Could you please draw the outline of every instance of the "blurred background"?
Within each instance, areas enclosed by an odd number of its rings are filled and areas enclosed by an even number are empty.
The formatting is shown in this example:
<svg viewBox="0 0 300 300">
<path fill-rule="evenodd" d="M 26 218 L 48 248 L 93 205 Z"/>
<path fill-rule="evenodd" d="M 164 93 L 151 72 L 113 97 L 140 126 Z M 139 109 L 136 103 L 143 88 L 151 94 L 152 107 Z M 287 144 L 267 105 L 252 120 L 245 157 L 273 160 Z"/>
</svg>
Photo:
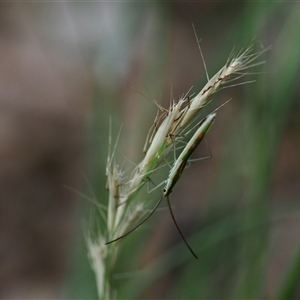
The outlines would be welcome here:
<svg viewBox="0 0 300 300">
<path fill-rule="evenodd" d="M 166 209 L 160 210 L 143 226 L 126 238 L 114 277 L 119 299 L 293 299 L 300 298 L 300 122 L 299 87 L 300 45 L 300 3 L 256 2 L 111 2 L 53 2 L 29 3 L 1 3 L 0 8 L 0 219 L 0 299 L 97 299 L 95 279 L 89 264 L 83 234 L 82 222 L 87 220 L 93 207 L 88 199 L 106 203 L 105 172 L 110 116 L 114 139 L 123 123 L 118 150 L 135 163 L 141 160 L 144 140 L 156 114 L 155 99 L 168 108 L 171 94 L 176 100 L 192 87 L 191 93 L 197 93 L 206 82 L 205 72 L 192 27 L 192 21 L 198 33 L 210 77 L 223 66 L 233 48 L 237 51 L 254 43 L 255 52 L 273 46 L 257 60 L 267 62 L 248 71 L 255 73 L 243 80 L 256 80 L 255 83 L 224 89 L 215 96 L 205 113 L 211 111 L 229 98 L 234 99 L 220 110 L 216 121 L 207 138 L 214 158 L 191 164 L 170 196 L 177 220 L 199 259 L 195 261 L 181 240 Z M 204 143 L 195 156 L 200 157 L 208 154 Z"/>
</svg>

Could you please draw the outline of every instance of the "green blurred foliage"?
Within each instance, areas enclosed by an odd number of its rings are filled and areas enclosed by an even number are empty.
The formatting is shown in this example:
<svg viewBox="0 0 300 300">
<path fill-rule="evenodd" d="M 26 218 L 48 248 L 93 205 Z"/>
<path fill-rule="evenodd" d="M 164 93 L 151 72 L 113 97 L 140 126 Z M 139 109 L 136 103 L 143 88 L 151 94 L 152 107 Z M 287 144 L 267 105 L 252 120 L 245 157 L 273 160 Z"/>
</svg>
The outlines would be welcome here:
<svg viewBox="0 0 300 300">
<path fill-rule="evenodd" d="M 182 43 L 179 50 L 174 50 L 174 35 L 183 33 L 181 26 L 188 26 L 192 37 L 191 21 L 203 39 L 201 43 L 204 49 L 206 43 L 213 49 L 208 58 L 207 63 L 210 74 L 222 66 L 234 45 L 237 50 L 250 44 L 255 39 L 255 46 L 273 46 L 262 58 L 267 63 L 254 69 L 261 74 L 253 75 L 257 82 L 238 87 L 233 87 L 225 93 L 233 93 L 234 111 L 229 113 L 226 125 L 215 132 L 211 149 L 219 153 L 206 165 L 215 164 L 203 211 L 199 212 L 199 222 L 193 225 L 195 233 L 187 238 L 200 257 L 199 261 L 194 261 L 182 242 L 160 254 L 149 255 L 145 248 L 156 247 L 151 231 L 154 226 L 153 219 L 123 241 L 124 245 L 116 273 L 117 299 L 265 299 L 270 298 L 295 299 L 298 294 L 300 251 L 284 265 L 277 268 L 276 285 L 270 283 L 270 265 L 276 263 L 272 258 L 276 249 L 276 225 L 292 217 L 297 219 L 299 190 L 291 191 L 292 199 L 281 199 L 277 191 L 275 174 L 284 137 L 290 129 L 292 137 L 299 136 L 298 74 L 300 59 L 300 37 L 298 31 L 300 24 L 300 7 L 298 3 L 281 3 L 271 2 L 254 2 L 204 4 L 200 2 L 194 3 L 117 3 L 105 4 L 107 12 L 119 14 L 113 18 L 119 23 L 110 23 L 99 42 L 95 63 L 105 75 L 96 78 L 97 91 L 91 111 L 89 127 L 90 152 L 87 176 L 97 199 L 104 205 L 108 195 L 105 189 L 105 169 L 109 116 L 112 115 L 113 137 L 117 136 L 120 124 L 124 122 L 118 149 L 132 160 L 138 163 L 146 133 L 155 115 L 155 107 L 139 94 L 131 91 L 130 87 L 150 93 L 149 98 L 156 98 L 168 105 L 170 91 L 169 78 L 175 78 L 172 88 L 175 98 L 187 91 L 189 86 L 194 85 L 194 91 L 198 90 L 205 81 L 203 71 L 194 83 L 189 80 L 187 73 L 182 73 L 180 67 L 185 63 L 201 66 L 200 54 L 196 63 L 194 57 L 181 56 L 179 51 L 191 45 Z M 91 298 L 93 293 L 86 292 L 91 288 L 92 275 L 87 266 L 86 252 L 81 250 L 74 257 L 74 281 L 70 286 L 74 298 Z M 183 83 L 178 89 L 175 76 L 182 78 Z M 202 201 L 193 193 L 193 201 Z M 293 146 L 299 148 L 299 138 Z M 110 4 L 118 9 L 107 9 Z M 183 194 L 187 197 L 187 187 Z M 172 73 L 177 67 L 176 76 Z M 173 51 L 177 51 L 174 60 Z M 197 164 L 193 168 L 202 168 Z"/>
</svg>

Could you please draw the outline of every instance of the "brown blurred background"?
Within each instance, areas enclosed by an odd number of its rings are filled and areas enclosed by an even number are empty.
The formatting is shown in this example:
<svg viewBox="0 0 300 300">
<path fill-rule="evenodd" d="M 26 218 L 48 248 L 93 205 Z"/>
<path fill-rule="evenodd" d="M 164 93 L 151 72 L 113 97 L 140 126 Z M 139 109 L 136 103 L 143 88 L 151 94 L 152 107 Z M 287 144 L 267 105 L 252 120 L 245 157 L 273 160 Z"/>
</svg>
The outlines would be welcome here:
<svg viewBox="0 0 300 300">
<path fill-rule="evenodd" d="M 0 299 L 35 298 L 35 299 L 56 297 L 55 290 L 61 282 L 65 271 L 70 247 L 70 233 L 73 227 L 75 199 L 74 195 L 67 191 L 64 185 L 78 187 L 82 180 L 84 165 L 84 156 L 86 145 L 84 126 L 92 91 L 90 78 L 77 47 L 69 54 L 70 49 L 62 49 L 62 44 L 50 36 L 51 23 L 45 24 L 42 16 L 55 13 L 33 4 L 17 4 L 1 3 L 0 8 L 0 56 L 1 64 L 0 95 L 0 190 L 1 196 L 0 207 Z"/>
</svg>

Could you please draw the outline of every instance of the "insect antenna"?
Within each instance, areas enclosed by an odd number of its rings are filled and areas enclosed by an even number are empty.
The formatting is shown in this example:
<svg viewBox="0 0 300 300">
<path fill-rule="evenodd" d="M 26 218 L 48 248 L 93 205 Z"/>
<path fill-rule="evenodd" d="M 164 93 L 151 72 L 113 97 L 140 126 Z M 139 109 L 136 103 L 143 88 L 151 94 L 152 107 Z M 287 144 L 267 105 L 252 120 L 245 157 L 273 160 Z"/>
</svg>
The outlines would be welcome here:
<svg viewBox="0 0 300 300">
<path fill-rule="evenodd" d="M 173 213 L 169 199 L 168 195 L 167 197 L 167 201 L 169 210 L 173 221 L 178 231 L 186 245 L 192 254 L 197 260 L 198 258 L 198 256 L 197 256 L 189 245 L 180 229 L 176 221 L 175 217 Z"/>
<path fill-rule="evenodd" d="M 131 233 L 139 227 L 151 217 L 156 210 L 160 204 L 164 197 L 161 197 L 159 201 L 156 204 L 150 213 L 137 225 L 135 227 L 124 234 L 117 238 L 105 243 L 105 245 L 107 245 L 117 241 L 125 237 Z"/>
</svg>

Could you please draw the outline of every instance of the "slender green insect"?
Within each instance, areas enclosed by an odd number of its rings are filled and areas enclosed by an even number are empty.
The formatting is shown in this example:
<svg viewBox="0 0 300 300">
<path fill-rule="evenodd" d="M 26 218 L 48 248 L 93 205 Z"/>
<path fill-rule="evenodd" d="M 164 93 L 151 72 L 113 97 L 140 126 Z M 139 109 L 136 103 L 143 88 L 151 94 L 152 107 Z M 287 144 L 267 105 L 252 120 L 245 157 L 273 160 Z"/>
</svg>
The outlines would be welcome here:
<svg viewBox="0 0 300 300">
<path fill-rule="evenodd" d="M 164 198 L 167 198 L 168 207 L 173 221 L 177 229 L 186 245 L 189 249 L 195 258 L 199 259 L 187 242 L 182 233 L 176 221 L 170 204 L 169 197 L 171 193 L 173 188 L 180 178 L 190 157 L 208 132 L 213 124 L 216 117 L 216 113 L 214 112 L 209 115 L 200 123 L 199 127 L 185 147 L 175 162 L 169 173 L 168 179 L 167 179 L 165 187 L 163 189 L 163 194 L 150 213 L 137 225 L 132 229 L 126 233 L 119 237 L 106 243 L 106 245 L 117 241 L 126 236 L 142 225 L 145 221 L 149 219 L 156 210 Z"/>
<path fill-rule="evenodd" d="M 201 122 L 199 127 L 188 143 L 183 150 L 177 159 L 169 173 L 166 185 L 163 190 L 163 196 L 166 197 L 172 192 L 172 189 L 180 178 L 187 163 L 190 157 L 193 153 L 213 124 L 216 117 L 216 112 L 209 115 Z"/>
</svg>

